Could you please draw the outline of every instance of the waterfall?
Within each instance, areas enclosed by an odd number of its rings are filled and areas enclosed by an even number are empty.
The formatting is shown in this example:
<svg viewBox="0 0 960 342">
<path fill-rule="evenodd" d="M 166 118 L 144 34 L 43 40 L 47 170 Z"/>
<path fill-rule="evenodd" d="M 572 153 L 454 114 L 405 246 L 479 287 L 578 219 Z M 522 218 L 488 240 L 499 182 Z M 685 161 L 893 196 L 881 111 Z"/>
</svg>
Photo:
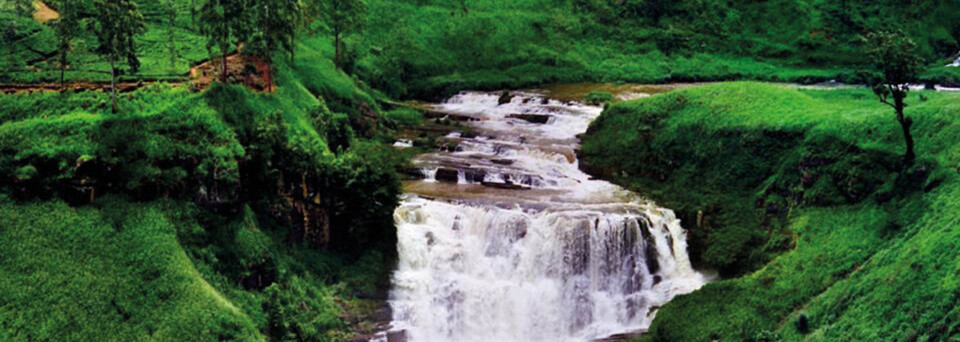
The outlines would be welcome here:
<svg viewBox="0 0 960 342">
<path fill-rule="evenodd" d="M 499 106 L 497 93 L 462 93 L 435 108 L 451 115 L 464 115 L 477 119 L 470 122 L 476 137 L 447 136 L 459 144 L 458 152 L 435 152 L 416 158 L 428 179 L 406 183 L 404 199 L 394 215 L 398 230 L 399 263 L 393 277 L 390 303 L 393 310 L 395 331 L 404 331 L 409 341 L 585 341 L 626 332 L 640 331 L 649 326 L 656 309 L 678 294 L 689 293 L 707 281 L 691 267 L 686 248 L 685 232 L 671 211 L 657 206 L 613 184 L 593 179 L 579 170 L 574 152 L 579 135 L 600 112 L 600 108 L 548 100 L 535 93 L 520 93 L 511 102 Z M 456 170 L 458 176 L 446 182 L 435 179 L 439 168 Z"/>
</svg>

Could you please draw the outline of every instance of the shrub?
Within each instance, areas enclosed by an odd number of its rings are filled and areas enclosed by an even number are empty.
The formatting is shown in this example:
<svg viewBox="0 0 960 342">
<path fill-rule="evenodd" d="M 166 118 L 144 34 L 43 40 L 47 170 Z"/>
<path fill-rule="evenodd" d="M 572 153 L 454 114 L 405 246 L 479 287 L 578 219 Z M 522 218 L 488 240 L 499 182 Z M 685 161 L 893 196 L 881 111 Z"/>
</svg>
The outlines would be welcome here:
<svg viewBox="0 0 960 342">
<path fill-rule="evenodd" d="M 614 95 L 608 92 L 602 91 L 590 91 L 585 97 L 586 104 L 595 105 L 595 106 L 605 104 L 610 102 L 614 100 Z"/>
</svg>

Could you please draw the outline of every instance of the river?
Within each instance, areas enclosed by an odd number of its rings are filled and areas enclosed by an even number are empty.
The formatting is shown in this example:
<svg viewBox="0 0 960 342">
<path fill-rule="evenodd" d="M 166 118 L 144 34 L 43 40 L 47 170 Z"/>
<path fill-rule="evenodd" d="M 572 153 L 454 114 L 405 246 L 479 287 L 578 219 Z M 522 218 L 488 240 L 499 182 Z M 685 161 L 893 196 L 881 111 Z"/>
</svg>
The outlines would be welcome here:
<svg viewBox="0 0 960 342">
<path fill-rule="evenodd" d="M 456 148 L 421 155 L 414 160 L 424 175 L 423 180 L 405 182 L 402 203 L 394 214 L 398 230 L 398 267 L 393 275 L 390 303 L 393 313 L 393 335 L 414 342 L 453 341 L 585 341 L 647 329 L 658 308 L 678 294 L 690 293 L 709 280 L 690 266 L 684 229 L 674 213 L 616 185 L 593 178 L 579 170 L 576 154 L 578 137 L 603 110 L 599 107 L 546 98 L 541 92 L 514 92 L 508 103 L 499 104 L 500 93 L 465 92 L 431 108 L 465 123 L 471 130 L 449 134 L 446 139 Z"/>
</svg>

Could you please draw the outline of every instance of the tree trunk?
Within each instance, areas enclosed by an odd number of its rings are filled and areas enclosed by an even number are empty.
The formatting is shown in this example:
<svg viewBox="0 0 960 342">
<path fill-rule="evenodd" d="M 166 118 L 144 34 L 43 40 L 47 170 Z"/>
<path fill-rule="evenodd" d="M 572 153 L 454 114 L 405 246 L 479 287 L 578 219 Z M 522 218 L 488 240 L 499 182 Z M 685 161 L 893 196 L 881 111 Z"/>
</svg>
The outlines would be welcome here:
<svg viewBox="0 0 960 342">
<path fill-rule="evenodd" d="M 60 72 L 61 70 L 60 79 L 61 90 L 65 90 L 65 79 L 66 57 L 66 52 L 61 50 Z"/>
<path fill-rule="evenodd" d="M 914 140 L 910 129 L 913 121 L 908 118 L 901 122 L 901 125 L 906 143 L 906 153 L 904 157 L 904 162 L 906 167 L 912 166 L 916 158 L 915 153 L 915 149 Z"/>
<path fill-rule="evenodd" d="M 221 81 L 222 83 L 226 83 L 227 79 L 227 54 L 226 50 L 225 50 L 221 52 Z"/>
<path fill-rule="evenodd" d="M 339 31 L 334 33 L 335 37 L 335 66 L 338 68 L 342 67 L 341 66 L 341 39 Z"/>
<path fill-rule="evenodd" d="M 290 40 L 290 63 L 292 68 L 295 68 L 295 52 L 296 48 L 295 33 L 291 35 Z"/>
<path fill-rule="evenodd" d="M 117 112 L 117 102 L 116 79 L 116 69 L 111 62 L 111 90 L 112 108 L 112 112 L 115 113 Z"/>
<path fill-rule="evenodd" d="M 910 167 L 914 163 L 916 158 L 915 153 L 914 139 L 913 139 L 911 131 L 912 121 L 910 118 L 905 117 L 904 111 L 905 107 L 904 101 L 904 97 L 900 96 L 895 96 L 895 108 L 898 122 L 900 123 L 903 133 L 906 145 L 906 152 L 904 156 L 904 167 Z"/>
<path fill-rule="evenodd" d="M 272 74 L 271 69 L 272 63 L 264 63 L 266 66 L 265 75 L 266 73 L 267 91 L 268 93 L 273 91 L 272 84 Z"/>
</svg>

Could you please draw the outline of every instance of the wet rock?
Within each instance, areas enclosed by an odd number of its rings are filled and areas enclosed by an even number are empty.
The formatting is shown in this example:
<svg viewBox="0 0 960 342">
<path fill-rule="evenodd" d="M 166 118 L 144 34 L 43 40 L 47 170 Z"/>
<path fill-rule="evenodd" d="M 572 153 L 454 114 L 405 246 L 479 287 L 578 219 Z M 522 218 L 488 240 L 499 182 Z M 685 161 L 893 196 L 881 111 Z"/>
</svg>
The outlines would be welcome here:
<svg viewBox="0 0 960 342">
<path fill-rule="evenodd" d="M 401 167 L 399 171 L 402 177 L 409 179 L 424 179 L 425 175 L 421 169 L 414 167 Z"/>
<path fill-rule="evenodd" d="M 466 170 L 465 175 L 466 181 L 470 183 L 479 183 L 483 182 L 485 178 L 486 172 L 479 170 Z"/>
<path fill-rule="evenodd" d="M 514 162 L 513 160 L 505 159 L 492 159 L 491 162 L 495 164 L 508 166 L 513 164 Z"/>
<path fill-rule="evenodd" d="M 477 121 L 480 119 L 468 115 L 453 113 L 449 113 L 437 111 L 428 111 L 424 113 L 424 117 L 428 119 L 439 120 L 445 120 L 461 122 L 468 122 Z"/>
<path fill-rule="evenodd" d="M 401 330 L 399 331 L 395 331 L 387 332 L 387 342 L 407 342 L 408 340 L 407 331 L 405 330 Z"/>
<path fill-rule="evenodd" d="M 641 330 L 642 331 L 628 332 L 624 333 L 616 334 L 603 338 L 593 340 L 590 342 L 625 342 L 635 340 L 643 336 L 643 334 L 646 332 Z"/>
<path fill-rule="evenodd" d="M 517 119 L 523 120 L 531 123 L 540 124 L 546 124 L 551 117 L 550 115 L 538 114 L 512 114 L 507 116 L 508 118 Z"/>
<path fill-rule="evenodd" d="M 511 102 L 514 96 L 508 91 L 504 91 L 500 96 L 498 100 L 498 105 L 501 105 L 506 104 Z"/>
<path fill-rule="evenodd" d="M 441 168 L 437 170 L 435 176 L 435 180 L 442 182 L 450 182 L 455 183 L 459 182 L 459 172 L 454 169 Z"/>
<path fill-rule="evenodd" d="M 656 249 L 655 243 L 648 243 L 644 251 L 645 252 L 644 259 L 646 265 L 649 273 L 654 274 L 660 270 L 660 266 L 658 258 L 658 253 Z"/>
</svg>

